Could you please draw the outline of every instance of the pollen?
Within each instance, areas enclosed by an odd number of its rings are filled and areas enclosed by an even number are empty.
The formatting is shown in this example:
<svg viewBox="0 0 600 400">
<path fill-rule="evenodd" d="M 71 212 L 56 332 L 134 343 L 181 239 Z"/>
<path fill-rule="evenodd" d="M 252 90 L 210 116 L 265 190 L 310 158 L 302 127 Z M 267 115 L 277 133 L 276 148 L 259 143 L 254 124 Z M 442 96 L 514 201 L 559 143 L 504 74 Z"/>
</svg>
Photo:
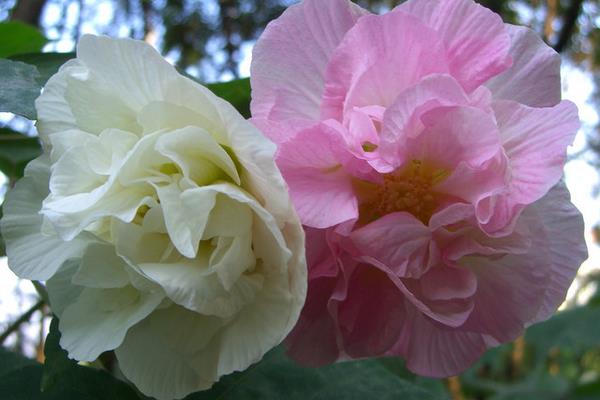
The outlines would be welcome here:
<svg viewBox="0 0 600 400">
<path fill-rule="evenodd" d="M 383 175 L 383 183 L 378 185 L 372 185 L 367 196 L 363 196 L 364 201 L 361 205 L 361 219 L 366 223 L 394 212 L 408 212 L 426 224 L 429 220 L 439 205 L 440 197 L 435 190 L 435 185 L 443 181 L 450 174 L 447 170 L 434 167 L 419 160 L 413 160 L 405 166 L 391 173 Z"/>
</svg>

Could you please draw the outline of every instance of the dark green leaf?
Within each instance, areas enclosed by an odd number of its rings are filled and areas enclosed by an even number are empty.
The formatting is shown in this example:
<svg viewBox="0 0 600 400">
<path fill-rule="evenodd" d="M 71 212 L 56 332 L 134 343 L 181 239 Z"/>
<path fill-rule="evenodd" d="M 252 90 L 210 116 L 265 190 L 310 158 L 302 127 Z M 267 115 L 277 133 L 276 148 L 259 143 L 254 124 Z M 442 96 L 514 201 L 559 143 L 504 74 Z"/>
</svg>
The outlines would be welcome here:
<svg viewBox="0 0 600 400">
<path fill-rule="evenodd" d="M 567 349 L 572 352 L 581 353 L 591 348 L 600 346 L 600 306 L 585 306 L 559 313 L 549 320 L 545 322 L 532 326 L 527 332 L 525 340 L 534 347 L 537 357 L 545 358 L 549 351 L 554 348 L 561 349 Z"/>
<path fill-rule="evenodd" d="M 290 400 L 368 399 L 389 400 L 395 399 L 410 400 L 448 399 L 450 396 L 435 389 L 414 383 L 400 377 L 377 359 L 341 363 L 321 368 L 304 368 L 295 364 L 284 356 L 282 348 L 278 348 L 268 353 L 262 361 L 245 371 L 225 377 L 210 390 L 187 396 L 187 400 L 281 399 Z"/>
<path fill-rule="evenodd" d="M 47 358 L 45 367 L 35 361 L 0 348 L 0 399 L 5 400 L 67 400 L 71 399 L 84 400 L 140 400 L 133 389 L 123 382 L 114 378 L 104 371 L 81 366 L 70 360 L 66 359 L 66 354 L 58 345 L 60 336 L 56 328 L 56 322 L 53 321 L 52 331 L 47 340 L 45 352 Z M 43 379 L 46 384 L 44 390 L 40 390 Z M 47 385 L 48 379 L 52 380 L 52 385 Z"/>
<path fill-rule="evenodd" d="M 6 256 L 6 252 L 5 243 L 1 234 L 0 232 L 0 257 Z M 1 219 L 3 215 L 2 206 L 0 206 L 0 219 Z"/>
<path fill-rule="evenodd" d="M 3 376 L 13 371 L 18 370 L 26 366 L 39 365 L 33 360 L 27 359 L 19 354 L 9 351 L 2 347 L 0 347 L 0 382 Z"/>
<path fill-rule="evenodd" d="M 249 78 L 242 79 L 226 82 L 218 83 L 214 83 L 206 85 L 213 93 L 231 103 L 245 118 L 249 118 L 251 116 L 250 109 L 251 91 Z"/>
<path fill-rule="evenodd" d="M 47 40 L 37 28 L 18 21 L 12 21 L 0 23 L 0 57 L 5 58 L 17 54 L 36 52 L 40 51 L 47 42 Z"/>
<path fill-rule="evenodd" d="M 44 349 L 45 361 L 44 366 L 44 370 L 41 382 L 41 390 L 46 391 L 55 386 L 55 384 L 60 383 L 60 376 L 77 367 L 77 362 L 68 358 L 67 352 L 61 348 L 59 343 L 60 339 L 60 333 L 58 330 L 58 319 L 53 318 L 51 322 L 49 332 L 46 338 Z"/>
<path fill-rule="evenodd" d="M 34 105 L 35 99 L 39 96 L 41 87 L 39 83 L 40 76 L 36 67 L 22 62 L 14 61 L 0 58 L 0 112 L 9 112 L 23 116 L 29 119 L 36 119 L 36 113 Z"/>
<path fill-rule="evenodd" d="M 24 169 L 27 163 L 41 154 L 41 147 L 37 138 L 33 137 L 28 137 L 6 128 L 0 128 L 0 170 L 13 181 L 23 176 Z"/>
<path fill-rule="evenodd" d="M 10 57 L 11 60 L 20 61 L 28 64 L 33 65 L 37 68 L 39 75 L 36 80 L 40 86 L 44 86 L 49 78 L 58 71 L 61 65 L 76 56 L 75 53 L 30 53 L 28 54 L 22 54 Z"/>
</svg>

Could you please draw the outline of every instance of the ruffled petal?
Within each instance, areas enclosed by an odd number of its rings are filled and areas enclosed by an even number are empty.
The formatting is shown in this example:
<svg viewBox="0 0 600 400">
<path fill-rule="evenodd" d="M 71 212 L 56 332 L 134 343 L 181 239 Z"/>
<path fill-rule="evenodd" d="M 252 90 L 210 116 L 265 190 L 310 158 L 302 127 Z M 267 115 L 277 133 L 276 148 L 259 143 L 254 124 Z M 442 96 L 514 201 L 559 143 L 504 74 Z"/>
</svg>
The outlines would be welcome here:
<svg viewBox="0 0 600 400">
<path fill-rule="evenodd" d="M 210 347 L 211 340 L 215 338 L 223 327 L 223 321 L 219 318 L 201 315 L 176 306 L 157 310 L 129 330 L 123 342 L 115 351 L 121 372 L 144 394 L 162 400 L 180 399 L 190 393 L 209 388 L 218 378 L 214 366 L 219 356 L 219 349 Z M 205 362 L 196 368 L 192 360 L 201 356 Z"/>
<path fill-rule="evenodd" d="M 512 230 L 519 214 L 525 206 L 541 198 L 557 183 L 562 175 L 567 146 L 571 144 L 580 125 L 575 105 L 565 100 L 550 108 L 531 108 L 512 101 L 501 100 L 494 103 L 494 108 L 505 152 L 509 160 L 509 166 L 511 173 L 510 182 L 507 192 L 489 198 L 490 218 L 482 227 L 486 232 L 498 235 Z"/>
<path fill-rule="evenodd" d="M 428 74 L 448 72 L 445 49 L 436 32 L 415 17 L 401 12 L 396 12 L 377 16 L 366 16 L 360 19 L 352 29 L 348 31 L 342 42 L 332 55 L 325 77 L 326 87 L 323 98 L 322 118 L 332 118 L 342 121 L 346 112 L 354 107 L 360 107 L 377 105 L 385 107 L 390 106 L 402 90 L 413 85 Z"/>
<path fill-rule="evenodd" d="M 323 228 L 335 225 L 344 221 L 356 218 L 358 214 L 357 201 L 353 191 L 351 177 L 345 170 L 342 165 L 347 157 L 343 152 L 345 146 L 340 133 L 326 124 L 321 124 L 303 131 L 291 140 L 281 145 L 277 161 L 280 169 L 290 188 L 290 194 L 299 216 L 303 224 L 312 227 Z"/>
<path fill-rule="evenodd" d="M 48 193 L 49 165 L 47 157 L 43 156 L 30 163 L 25 171 L 25 175 L 7 195 L 4 204 L 4 215 L 1 222 L 2 235 L 6 243 L 8 262 L 9 267 L 20 277 L 35 280 L 45 280 L 51 277 L 67 259 L 80 257 L 91 240 L 91 235 L 83 234 L 66 243 L 53 232 L 42 232 L 43 216 L 39 214 L 42 205 L 42 201 Z"/>
<path fill-rule="evenodd" d="M 350 236 L 351 240 L 361 255 L 374 258 L 384 264 L 399 277 L 417 277 L 424 273 L 428 267 L 437 261 L 438 255 L 434 246 L 432 247 L 432 236 L 429 228 L 410 214 L 402 212 L 389 214 L 384 216 L 369 224 L 353 231 Z"/>
<path fill-rule="evenodd" d="M 510 56 L 513 60 L 513 65 L 506 71 L 490 80 L 485 85 L 492 91 L 494 99 L 512 100 L 533 107 L 551 107 L 559 103 L 561 98 L 561 89 L 560 68 L 561 60 L 559 55 L 541 39 L 537 33 L 526 27 L 505 24 L 505 28 L 511 38 Z"/>
<path fill-rule="evenodd" d="M 254 47 L 251 68 L 252 100 L 251 107 L 254 118 L 267 118 L 277 120 L 303 118 L 316 121 L 319 117 L 321 98 L 324 87 L 324 73 L 331 54 L 341 41 L 345 34 L 355 23 L 358 18 L 367 12 L 347 0 L 335 0 L 329 1 L 308 0 L 290 7 L 276 20 L 269 24 Z"/>
<path fill-rule="evenodd" d="M 471 0 L 434 0 L 430 1 L 410 0 L 397 7 L 395 12 L 404 12 L 409 13 L 419 18 L 438 33 L 447 50 L 450 71 L 461 83 L 466 91 L 470 92 L 492 77 L 506 70 L 511 64 L 511 59 L 508 53 L 511 44 L 511 40 L 499 15 Z"/>
<path fill-rule="evenodd" d="M 164 295 L 161 291 L 151 292 L 140 292 L 132 287 L 128 286 L 120 289 L 101 289 L 87 288 L 82 291 L 77 301 L 64 309 L 61 318 L 59 328 L 62 334 L 60 342 L 61 347 L 68 351 L 69 357 L 83 361 L 94 361 L 102 352 L 116 349 L 122 342 L 128 329 L 140 321 L 153 311 L 163 301 Z"/>
<path fill-rule="evenodd" d="M 540 244 L 534 244 L 545 250 L 546 262 L 544 266 L 550 278 L 544 296 L 544 301 L 532 323 L 545 320 L 551 316 L 565 299 L 567 291 L 576 275 L 579 267 L 588 256 L 584 238 L 584 225 L 582 215 L 570 201 L 569 193 L 564 184 L 560 182 L 544 197 L 525 209 L 520 219 L 525 224 L 532 226 L 541 225 L 543 231 L 532 230 L 532 234 L 539 240 Z"/>
</svg>

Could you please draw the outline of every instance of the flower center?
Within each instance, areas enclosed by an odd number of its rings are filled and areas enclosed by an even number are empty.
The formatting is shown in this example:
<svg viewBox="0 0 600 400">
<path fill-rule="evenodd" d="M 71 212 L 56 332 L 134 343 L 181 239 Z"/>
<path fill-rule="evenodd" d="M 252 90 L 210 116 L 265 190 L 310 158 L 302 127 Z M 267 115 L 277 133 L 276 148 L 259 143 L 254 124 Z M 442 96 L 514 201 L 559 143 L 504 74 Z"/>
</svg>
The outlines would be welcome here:
<svg viewBox="0 0 600 400">
<path fill-rule="evenodd" d="M 408 212 L 426 224 L 440 204 L 440 194 L 436 193 L 434 187 L 449 175 L 449 171 L 424 163 L 419 160 L 413 160 L 390 174 L 383 174 L 383 184 L 359 184 L 359 197 L 362 201 L 360 205 L 360 220 L 364 223 L 369 223 L 385 215 L 395 212 Z"/>
</svg>

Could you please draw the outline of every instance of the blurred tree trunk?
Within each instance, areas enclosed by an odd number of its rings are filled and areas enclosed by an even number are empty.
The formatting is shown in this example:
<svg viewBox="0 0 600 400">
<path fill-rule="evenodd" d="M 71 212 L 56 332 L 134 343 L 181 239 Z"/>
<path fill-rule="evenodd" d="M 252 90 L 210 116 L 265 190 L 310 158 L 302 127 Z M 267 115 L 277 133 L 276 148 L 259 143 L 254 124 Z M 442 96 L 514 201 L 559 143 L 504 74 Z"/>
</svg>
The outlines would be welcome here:
<svg viewBox="0 0 600 400">
<path fill-rule="evenodd" d="M 48 0 L 17 0 L 11 12 L 10 20 L 18 20 L 34 26 L 39 27 L 40 26 L 42 11 L 47 1 Z"/>
</svg>

